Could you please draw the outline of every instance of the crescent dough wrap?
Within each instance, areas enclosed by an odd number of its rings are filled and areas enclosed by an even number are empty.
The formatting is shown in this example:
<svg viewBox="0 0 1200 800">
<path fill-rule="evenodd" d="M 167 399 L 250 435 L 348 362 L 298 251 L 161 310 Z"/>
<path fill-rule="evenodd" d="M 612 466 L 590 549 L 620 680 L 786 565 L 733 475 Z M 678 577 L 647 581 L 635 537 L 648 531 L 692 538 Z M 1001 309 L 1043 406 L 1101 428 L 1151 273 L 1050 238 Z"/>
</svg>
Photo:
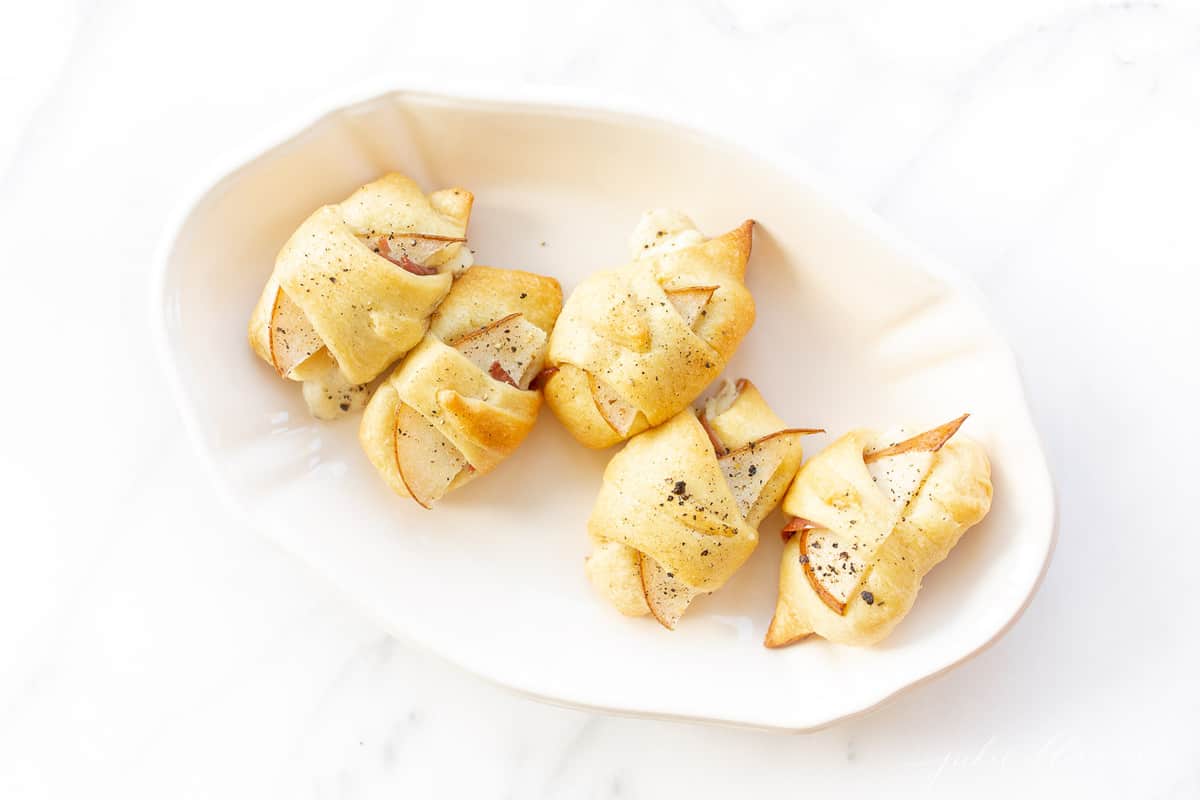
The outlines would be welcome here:
<svg viewBox="0 0 1200 800">
<path fill-rule="evenodd" d="M 847 434 L 803 466 L 783 503 L 785 512 L 799 518 L 801 530 L 788 540 L 783 551 L 777 608 L 764 643 L 769 647 L 783 646 L 815 633 L 831 641 L 855 645 L 873 644 L 885 638 L 912 607 L 924 575 L 946 557 L 966 530 L 981 520 L 990 508 L 992 488 L 988 458 L 979 444 L 962 436 L 946 442 L 962 419 L 938 429 L 944 437 L 932 452 L 918 450 L 872 461 L 877 456 L 905 448 L 892 446 L 905 434 L 886 435 L 861 429 Z M 828 559 L 838 555 L 834 574 Z M 823 546 L 812 550 L 813 541 Z"/>
<path fill-rule="evenodd" d="M 367 406 L 360 428 L 360 441 L 371 462 L 394 491 L 427 507 L 451 490 L 492 469 L 515 450 L 533 427 L 541 402 L 541 392 L 527 388 L 542 367 L 547 339 L 562 305 L 561 288 L 555 279 L 519 271 L 477 266 L 458 279 L 432 321 L 429 332 L 377 390 Z"/>
<path fill-rule="evenodd" d="M 334 418 L 365 399 L 365 385 L 420 341 L 437 306 L 449 291 L 455 273 L 470 265 L 470 252 L 463 242 L 474 196 L 462 188 L 442 190 L 427 197 L 411 179 L 393 172 L 362 187 L 340 204 L 322 207 L 305 220 L 278 253 L 273 272 L 250 319 L 249 340 L 256 353 L 289 379 L 306 381 L 305 396 L 315 416 Z"/>
<path fill-rule="evenodd" d="M 753 223 L 749 221 L 722 236 L 705 240 L 687 218 L 675 212 L 649 212 L 635 234 L 635 259 L 626 266 L 597 272 L 582 283 L 569 298 L 551 340 L 547 363 L 558 370 L 545 383 L 546 402 L 575 438 L 588 447 L 607 447 L 667 420 L 688 406 L 721 371 L 754 321 L 754 302 L 744 283 L 745 266 L 750 255 Z"/>
<path fill-rule="evenodd" d="M 625 615 L 653 614 L 670 628 L 695 595 L 719 589 L 748 558 L 758 543 L 757 526 L 778 503 L 803 458 L 800 438 L 806 431 L 787 430 L 751 383 L 743 381 L 714 398 L 700 417 L 689 407 L 661 426 L 635 436 L 609 463 L 587 528 L 594 547 L 585 567 L 592 584 Z M 664 598 L 677 608 L 665 609 Z"/>
</svg>

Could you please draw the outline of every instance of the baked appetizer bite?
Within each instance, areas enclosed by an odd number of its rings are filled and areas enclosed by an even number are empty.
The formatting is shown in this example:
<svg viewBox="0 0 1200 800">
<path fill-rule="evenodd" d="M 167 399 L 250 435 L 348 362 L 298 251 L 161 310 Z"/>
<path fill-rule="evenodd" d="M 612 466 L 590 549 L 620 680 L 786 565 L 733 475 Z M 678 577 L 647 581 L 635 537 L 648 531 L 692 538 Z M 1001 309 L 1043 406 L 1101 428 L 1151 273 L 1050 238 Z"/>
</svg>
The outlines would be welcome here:
<svg viewBox="0 0 1200 800">
<path fill-rule="evenodd" d="M 621 613 L 632 616 L 652 614 L 661 624 L 672 630 L 695 597 L 719 589 L 747 559 L 758 544 L 758 525 L 778 504 L 802 461 L 801 437 L 812 430 L 788 429 L 749 380 L 726 385 L 698 412 L 686 408 L 663 425 L 635 436 L 607 465 L 601 490 L 587 526 L 594 548 L 584 567 L 591 582 Z"/>
<path fill-rule="evenodd" d="M 472 193 L 460 188 L 445 189 L 426 196 L 413 180 L 394 172 L 361 187 L 342 203 L 322 207 L 305 220 L 279 252 L 271 275 L 249 322 L 251 348 L 284 378 L 303 382 L 303 395 L 313 416 L 331 420 L 365 404 L 368 383 L 420 341 L 436 308 L 449 291 L 454 277 L 470 266 L 472 255 L 466 244 L 466 230 L 473 201 Z"/>
<path fill-rule="evenodd" d="M 764 645 L 782 647 L 814 633 L 830 641 L 863 646 L 883 640 L 911 608 L 926 573 L 946 557 L 966 530 L 980 521 L 990 509 L 992 493 L 989 462 L 981 445 L 964 437 L 953 437 L 964 420 L 965 416 L 915 436 L 902 429 L 883 433 L 866 430 L 851 431 L 803 466 L 783 502 L 784 511 L 793 517 L 786 527 L 777 605 Z"/>
<path fill-rule="evenodd" d="M 755 319 L 754 302 L 743 281 L 751 247 L 753 222 L 749 221 L 721 236 L 707 240 L 686 215 L 661 209 L 644 215 L 632 237 L 633 260 L 625 266 L 601 271 L 588 278 L 571 294 L 551 339 L 547 365 L 557 370 L 548 377 L 545 388 L 547 403 L 574 437 L 587 447 L 604 448 L 666 421 L 690 405 L 724 368 Z"/>
<path fill-rule="evenodd" d="M 543 368 L 548 339 L 562 306 L 562 290 L 555 279 L 522 271 L 476 266 L 459 278 L 434 316 L 428 334 L 373 394 L 361 422 L 359 440 L 370 460 L 391 489 L 428 509 L 449 491 L 490 470 L 515 450 L 533 428 L 541 402 L 541 391 L 530 387 Z"/>
</svg>

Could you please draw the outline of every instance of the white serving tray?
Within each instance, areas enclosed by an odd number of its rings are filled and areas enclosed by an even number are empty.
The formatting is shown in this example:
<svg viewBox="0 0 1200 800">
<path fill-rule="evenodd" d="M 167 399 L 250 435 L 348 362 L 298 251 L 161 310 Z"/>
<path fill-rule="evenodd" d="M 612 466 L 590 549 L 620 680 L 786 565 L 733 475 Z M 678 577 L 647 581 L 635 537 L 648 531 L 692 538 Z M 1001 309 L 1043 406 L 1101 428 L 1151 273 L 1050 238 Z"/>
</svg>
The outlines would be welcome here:
<svg viewBox="0 0 1200 800">
<path fill-rule="evenodd" d="M 1011 354 L 962 277 L 904 244 L 873 216 L 836 201 L 788 158 L 579 98 L 374 90 L 350 94 L 214 175 L 184 208 L 164 239 L 151 300 L 163 357 L 190 434 L 230 507 L 329 578 L 389 630 L 499 684 L 551 702 L 623 713 L 793 730 L 812 729 L 869 709 L 902 690 L 962 662 L 997 639 L 1026 607 L 1050 559 L 1056 527 L 1051 481 Z M 593 594 L 583 575 L 586 523 L 609 452 L 591 452 L 575 444 L 547 411 L 518 453 L 500 469 L 453 494 L 430 513 L 388 492 L 357 447 L 355 418 L 327 425 L 307 416 L 297 385 L 281 381 L 246 346 L 245 323 L 279 247 L 314 207 L 342 199 L 359 185 L 390 169 L 409 173 L 428 189 L 462 185 L 477 195 L 469 235 L 478 262 L 554 274 L 569 292 L 589 271 L 625 261 L 627 236 L 642 210 L 661 205 L 685 210 L 711 235 L 751 217 L 759 221 L 747 281 L 758 302 L 758 319 L 726 374 L 750 377 L 789 424 L 843 431 L 851 427 L 938 423 L 970 410 L 964 432 L 982 441 L 992 457 L 996 498 L 990 515 L 928 576 L 913 612 L 881 646 L 859 650 L 813 639 L 779 651 L 760 645 L 774 606 L 782 518 L 778 513 L 763 523 L 761 545 L 747 566 L 718 593 L 697 601 L 674 633 L 647 619 L 624 619 Z M 812 436 L 809 454 L 830 441 Z"/>
</svg>

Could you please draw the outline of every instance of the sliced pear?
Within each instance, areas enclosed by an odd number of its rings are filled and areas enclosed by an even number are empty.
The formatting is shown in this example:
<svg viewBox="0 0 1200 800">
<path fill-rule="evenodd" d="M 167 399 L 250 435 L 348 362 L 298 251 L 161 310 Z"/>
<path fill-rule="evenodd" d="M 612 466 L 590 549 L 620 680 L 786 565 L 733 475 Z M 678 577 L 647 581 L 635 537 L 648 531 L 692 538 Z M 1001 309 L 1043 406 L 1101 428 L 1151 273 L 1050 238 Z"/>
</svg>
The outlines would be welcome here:
<svg viewBox="0 0 1200 800">
<path fill-rule="evenodd" d="M 520 313 L 515 313 L 473 331 L 454 341 L 451 345 L 482 370 L 489 373 L 492 377 L 526 390 L 542 368 L 547 340 L 547 335 L 542 329 L 531 323 Z"/>
<path fill-rule="evenodd" d="M 755 517 L 763 490 L 785 460 L 791 446 L 796 438 L 819 431 L 807 429 L 788 429 L 772 433 L 719 457 L 718 463 L 743 518 L 748 520 Z"/>
<path fill-rule="evenodd" d="M 277 290 L 269 325 L 269 343 L 272 362 L 279 374 L 288 378 L 292 370 L 324 347 L 322 340 L 302 310 L 282 289 Z"/>
<path fill-rule="evenodd" d="M 795 534 L 822 527 L 816 523 L 802 517 L 792 517 L 790 521 L 781 529 L 781 538 L 784 543 L 788 542 Z"/>
<path fill-rule="evenodd" d="M 810 585 L 826 605 L 838 614 L 844 614 L 847 604 L 857 591 L 878 548 L 890 534 L 891 530 L 837 533 L 821 527 L 802 531 L 799 557 Z M 887 447 L 864 455 L 864 461 L 875 483 L 894 505 L 897 521 L 919 491 L 933 465 L 935 454 L 957 431 L 968 415 L 964 415 L 955 420 Z"/>
<path fill-rule="evenodd" d="M 428 249 L 424 246 L 426 239 L 411 239 L 410 242 L 414 245 L 410 250 L 399 244 L 394 250 L 391 246 L 392 240 L 388 237 L 379 237 L 376 242 L 376 252 L 389 261 L 414 275 L 423 276 L 437 275 L 438 271 L 437 266 L 427 265 L 424 262 L 445 244 L 430 252 L 424 252 Z M 414 259 L 410 253 L 420 252 L 422 257 Z"/>
<path fill-rule="evenodd" d="M 427 509 L 445 494 L 464 470 L 469 470 L 470 466 L 457 448 L 416 410 L 404 403 L 400 403 L 395 420 L 395 453 L 396 467 L 405 486 L 414 500 Z"/>
<path fill-rule="evenodd" d="M 799 558 L 810 585 L 826 605 L 837 614 L 844 614 L 847 603 L 861 580 L 865 566 L 864 559 L 860 557 L 857 543 L 823 528 L 803 530 L 800 535 Z"/>
<path fill-rule="evenodd" d="M 667 629 L 674 630 L 679 620 L 695 598 L 705 593 L 689 586 L 674 576 L 672 572 L 650 556 L 642 554 L 640 569 L 643 593 L 652 615 Z"/>
<path fill-rule="evenodd" d="M 887 457 L 915 451 L 936 452 L 954 435 L 969 416 L 969 414 L 964 414 L 949 422 L 930 430 L 885 448 L 867 453 L 864 457 L 864 461 L 869 464 Z"/>
<path fill-rule="evenodd" d="M 935 457 L 934 452 L 915 450 L 899 453 L 879 459 L 866 462 L 868 471 L 876 485 L 883 491 L 894 506 L 899 510 L 903 509 L 917 492 L 931 468 Z"/>
<path fill-rule="evenodd" d="M 695 286 L 666 291 L 666 295 L 689 328 L 693 328 L 700 319 L 712 296 L 718 286 Z"/>
<path fill-rule="evenodd" d="M 726 455 L 729 451 L 725 446 L 721 438 L 712 425 L 708 418 L 707 408 L 700 410 L 697 414 L 698 420 L 705 431 L 714 449 L 715 455 L 720 458 Z"/>
<path fill-rule="evenodd" d="M 916 494 L 932 466 L 935 454 L 957 431 L 968 416 L 964 415 L 943 425 L 885 448 L 864 454 L 864 460 L 874 481 L 899 510 L 903 510 Z"/>
<path fill-rule="evenodd" d="M 625 437 L 631 429 L 636 420 L 638 412 L 636 408 L 623 399 L 609 384 L 589 373 L 589 382 L 594 401 L 600 414 L 614 431 Z"/>
<path fill-rule="evenodd" d="M 440 272 L 439 268 L 446 259 L 442 254 L 452 243 L 466 243 L 465 237 L 453 237 L 430 234 L 412 233 L 387 235 L 372 237 L 359 237 L 368 247 L 393 263 L 416 275 L 432 275 Z M 457 271 L 464 267 L 455 265 Z"/>
</svg>

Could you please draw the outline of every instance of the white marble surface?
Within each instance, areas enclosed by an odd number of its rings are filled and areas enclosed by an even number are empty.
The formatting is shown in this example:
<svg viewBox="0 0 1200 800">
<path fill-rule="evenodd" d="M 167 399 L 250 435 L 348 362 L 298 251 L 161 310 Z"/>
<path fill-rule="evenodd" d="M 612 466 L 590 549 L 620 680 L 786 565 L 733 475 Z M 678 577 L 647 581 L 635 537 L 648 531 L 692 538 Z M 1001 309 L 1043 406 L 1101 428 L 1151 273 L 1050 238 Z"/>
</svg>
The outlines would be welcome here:
<svg viewBox="0 0 1200 800">
<path fill-rule="evenodd" d="M 8 344 L 0 406 L 7 423 L 0 454 L 4 515 L 0 586 L 0 797 L 707 797 L 810 793 L 997 796 L 1068 789 L 1091 796 L 1200 797 L 1200 648 L 1195 641 L 1197 536 L 1189 455 L 1200 443 L 1185 414 L 1200 403 L 1195 273 L 1200 264 L 1196 193 L 1200 168 L 1200 9 L 1169 3 L 772 2 L 375 4 L 312 12 L 242 2 L 185 8 L 150 2 L 46 2 L 6 10 L 0 33 L 0 231 L 5 251 L 0 333 Z M 331 89 L 372 74 L 427 75 L 440 71 L 451 77 L 612 90 L 679 108 L 709 103 L 715 116 L 740 113 L 925 246 L 975 276 L 1018 352 L 1061 493 L 1061 533 L 1055 561 L 1027 616 L 990 652 L 865 717 L 802 738 L 599 716 L 536 704 L 490 686 L 382 634 L 292 560 L 230 519 L 203 478 L 181 434 L 147 338 L 145 273 L 166 213 L 193 177 L 228 151 Z"/>
</svg>

